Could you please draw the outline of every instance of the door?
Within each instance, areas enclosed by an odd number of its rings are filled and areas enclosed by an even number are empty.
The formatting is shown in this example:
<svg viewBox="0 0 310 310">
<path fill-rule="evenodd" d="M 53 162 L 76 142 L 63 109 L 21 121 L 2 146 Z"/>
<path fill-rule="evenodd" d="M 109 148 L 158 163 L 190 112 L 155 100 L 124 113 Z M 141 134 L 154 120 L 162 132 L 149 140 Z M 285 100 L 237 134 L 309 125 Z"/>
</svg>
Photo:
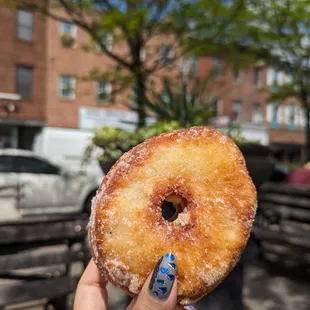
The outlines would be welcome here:
<svg viewBox="0 0 310 310">
<path fill-rule="evenodd" d="M 71 176 L 67 174 L 63 174 L 60 168 L 42 159 L 34 157 L 19 156 L 15 156 L 14 160 L 18 173 L 18 178 L 22 188 L 24 196 L 23 199 L 24 214 L 38 213 L 42 214 L 47 213 L 63 213 L 70 212 L 71 206 L 77 206 L 77 202 L 81 191 L 79 184 L 75 184 Z"/>
</svg>

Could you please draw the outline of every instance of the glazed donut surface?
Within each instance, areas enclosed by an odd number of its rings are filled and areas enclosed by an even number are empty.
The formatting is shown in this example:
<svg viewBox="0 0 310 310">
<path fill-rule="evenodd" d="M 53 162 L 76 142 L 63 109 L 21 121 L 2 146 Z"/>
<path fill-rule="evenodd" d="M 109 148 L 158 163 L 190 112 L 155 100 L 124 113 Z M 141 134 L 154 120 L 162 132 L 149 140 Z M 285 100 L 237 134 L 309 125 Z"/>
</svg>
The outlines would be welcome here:
<svg viewBox="0 0 310 310">
<path fill-rule="evenodd" d="M 256 191 L 245 165 L 243 156 L 232 140 L 216 130 L 206 127 L 195 127 L 163 134 L 145 141 L 122 156 L 105 177 L 93 201 L 93 207 L 89 227 L 89 234 L 92 253 L 97 266 L 108 279 L 132 296 L 136 297 L 147 277 L 163 254 L 171 252 L 175 255 L 178 268 L 177 276 L 178 284 L 178 300 L 182 305 L 194 302 L 209 292 L 220 283 L 236 264 L 247 241 L 256 210 Z M 182 211 L 174 221 L 163 219 L 161 205 L 166 198 L 176 202 L 180 201 Z"/>
</svg>

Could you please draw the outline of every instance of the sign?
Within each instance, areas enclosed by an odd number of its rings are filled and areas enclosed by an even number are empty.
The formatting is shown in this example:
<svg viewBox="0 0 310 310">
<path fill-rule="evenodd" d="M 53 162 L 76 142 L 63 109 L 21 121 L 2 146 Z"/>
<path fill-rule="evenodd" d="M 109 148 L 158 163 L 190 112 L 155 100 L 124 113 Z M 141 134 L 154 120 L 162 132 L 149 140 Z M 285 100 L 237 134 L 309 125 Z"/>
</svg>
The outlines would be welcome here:
<svg viewBox="0 0 310 310">
<path fill-rule="evenodd" d="M 83 107 L 79 109 L 79 128 L 90 130 L 95 129 L 104 126 L 108 126 L 117 128 L 121 128 L 127 130 L 135 130 L 138 121 L 138 117 L 137 112 L 112 109 L 96 108 L 89 108 Z M 146 120 L 147 124 L 151 124 L 155 122 L 155 118 L 148 117 Z"/>
</svg>

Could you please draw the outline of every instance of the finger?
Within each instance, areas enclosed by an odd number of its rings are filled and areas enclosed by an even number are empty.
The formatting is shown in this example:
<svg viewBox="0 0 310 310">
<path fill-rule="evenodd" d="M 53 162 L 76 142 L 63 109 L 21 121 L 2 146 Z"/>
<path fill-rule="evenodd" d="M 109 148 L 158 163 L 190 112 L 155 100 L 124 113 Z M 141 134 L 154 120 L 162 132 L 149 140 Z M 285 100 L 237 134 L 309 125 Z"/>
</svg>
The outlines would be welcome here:
<svg viewBox="0 0 310 310">
<path fill-rule="evenodd" d="M 197 310 L 198 308 L 196 304 L 192 304 L 191 305 L 187 305 L 181 306 L 180 304 L 177 308 L 177 310 Z"/>
<path fill-rule="evenodd" d="M 107 310 L 107 297 L 106 282 L 101 275 L 97 267 L 92 259 L 91 259 L 80 280 L 77 288 L 75 297 L 74 306 L 74 310 Z"/>
<path fill-rule="evenodd" d="M 198 308 L 197 304 L 185 305 L 180 305 L 180 304 L 176 306 L 175 310 L 198 310 Z M 130 310 L 134 309 L 134 307 L 136 303 L 137 299 L 135 299 L 137 298 L 133 299 L 129 305 L 126 310 Z"/>
<path fill-rule="evenodd" d="M 177 288 L 176 273 L 177 269 L 176 262 L 174 255 L 170 253 L 167 253 L 160 259 L 153 272 L 148 277 L 137 299 L 132 301 L 127 310 L 137 310 L 141 309 L 146 310 L 159 310 L 163 309 L 168 310 L 173 310 L 176 308 L 177 298 Z"/>
</svg>

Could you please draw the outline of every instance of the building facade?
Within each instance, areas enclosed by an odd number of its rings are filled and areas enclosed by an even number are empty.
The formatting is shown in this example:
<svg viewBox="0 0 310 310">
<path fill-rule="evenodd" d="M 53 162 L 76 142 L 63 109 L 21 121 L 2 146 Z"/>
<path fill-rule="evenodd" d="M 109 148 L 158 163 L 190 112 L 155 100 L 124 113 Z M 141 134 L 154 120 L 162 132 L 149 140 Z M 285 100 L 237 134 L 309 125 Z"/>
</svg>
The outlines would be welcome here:
<svg viewBox="0 0 310 310">
<path fill-rule="evenodd" d="M 234 71 L 229 68 L 225 67 L 225 61 L 216 57 L 202 57 L 199 62 L 199 76 L 204 77 L 213 70 L 218 71 L 218 77 L 215 81 L 211 91 L 218 98 L 217 105 L 218 127 L 228 127 L 232 124 L 241 129 L 243 135 L 249 140 L 259 138 L 260 141 L 271 146 L 278 153 L 281 160 L 286 161 L 302 161 L 303 157 L 303 151 L 305 140 L 305 133 L 306 119 L 303 111 L 297 99 L 295 98 L 289 98 L 282 102 L 268 102 L 268 95 L 270 91 L 276 91 L 278 87 L 290 81 L 290 77 L 271 68 L 250 67 L 238 71 Z"/>
<path fill-rule="evenodd" d="M 14 10 L 0 8 L 0 147 L 17 147 L 31 149 L 34 137 L 43 127 L 76 128 L 87 130 L 102 125 L 120 126 L 137 120 L 135 113 L 128 111 L 122 104 L 134 99 L 134 93 L 130 92 L 117 99 L 118 104 L 110 105 L 109 96 L 112 90 L 112 85 L 102 80 L 86 82 L 80 78 L 87 76 L 91 70 L 107 71 L 116 64 L 97 47 L 91 52 L 87 52 L 82 48 L 91 43 L 89 36 L 75 25 L 69 22 L 63 14 L 63 20 L 56 21 L 46 18 L 30 10 L 21 8 Z M 268 89 L 289 81 L 288 77 L 271 69 L 263 69 L 259 67 L 252 67 L 236 71 L 227 68 L 224 61 L 217 57 L 202 57 L 194 64 L 200 77 L 204 77 L 213 70 L 218 73 L 210 91 L 217 99 L 217 126 L 229 130 L 229 126 L 238 125 L 249 140 L 255 140 L 281 148 L 295 150 L 284 155 L 290 160 L 295 160 L 297 152 L 300 156 L 304 142 L 305 119 L 297 101 L 292 98 L 281 105 L 277 102 L 266 104 Z M 123 49 L 113 44 L 113 37 L 107 37 L 104 43 L 110 49 Z M 172 52 L 167 44 L 162 47 L 168 58 Z"/>
<path fill-rule="evenodd" d="M 46 48 L 45 34 L 46 28 L 46 20 L 39 15 L 25 9 L 21 9 L 14 11 L 0 7 L 0 117 L 0 147 L 15 147 L 28 148 L 27 141 L 32 140 L 34 135 L 46 124 L 45 112 L 46 64 L 45 60 Z"/>
</svg>

